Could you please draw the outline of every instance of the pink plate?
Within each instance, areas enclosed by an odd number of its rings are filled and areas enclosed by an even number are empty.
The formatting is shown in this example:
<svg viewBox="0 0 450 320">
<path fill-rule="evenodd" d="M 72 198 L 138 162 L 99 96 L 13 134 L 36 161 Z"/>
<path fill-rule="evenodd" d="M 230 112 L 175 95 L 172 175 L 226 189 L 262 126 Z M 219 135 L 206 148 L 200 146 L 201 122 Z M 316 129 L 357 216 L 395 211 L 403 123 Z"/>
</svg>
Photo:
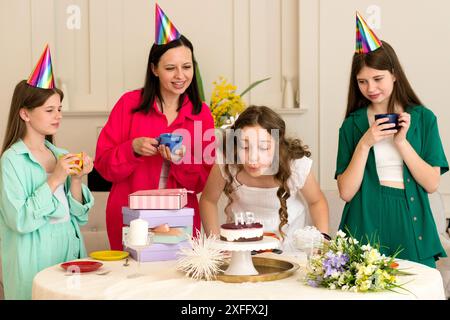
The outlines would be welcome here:
<svg viewBox="0 0 450 320">
<path fill-rule="evenodd" d="M 78 273 L 89 272 L 94 271 L 100 268 L 103 264 L 99 262 L 95 261 L 70 261 L 72 262 L 68 262 L 61 264 L 61 267 L 66 270 L 70 271 L 74 273 Z"/>
</svg>

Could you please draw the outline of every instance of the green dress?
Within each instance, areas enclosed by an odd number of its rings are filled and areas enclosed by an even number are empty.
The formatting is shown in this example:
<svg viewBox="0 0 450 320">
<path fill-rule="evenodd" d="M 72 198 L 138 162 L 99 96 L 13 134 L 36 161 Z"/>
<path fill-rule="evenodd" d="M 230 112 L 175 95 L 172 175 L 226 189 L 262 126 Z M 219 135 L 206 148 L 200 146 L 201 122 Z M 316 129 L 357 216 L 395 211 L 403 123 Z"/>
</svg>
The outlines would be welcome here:
<svg viewBox="0 0 450 320">
<path fill-rule="evenodd" d="M 0 236 L 4 291 L 6 299 L 31 299 L 33 277 L 40 271 L 50 266 L 66 261 L 86 257 L 86 252 L 79 226 L 88 222 L 88 210 L 94 205 L 93 196 L 86 186 L 82 184 L 83 205 L 74 199 L 70 192 L 70 177 L 66 181 L 64 187 L 69 206 L 70 218 L 66 222 L 56 223 L 50 223 L 53 218 L 63 218 L 67 213 L 63 205 L 52 192 L 47 182 L 47 174 L 42 166 L 38 163 L 21 139 L 4 152 L 0 161 L 1 170 L 0 181 Z M 57 158 L 68 151 L 57 148 L 46 140 L 46 145 Z"/>
<path fill-rule="evenodd" d="M 386 190 L 380 185 L 376 167 L 374 152 L 371 147 L 364 171 L 363 179 L 360 188 L 350 202 L 346 203 L 339 228 L 345 232 L 347 228 L 358 239 L 367 240 L 366 236 L 375 240 L 381 234 L 380 230 L 384 229 L 385 233 L 408 246 L 413 244 L 416 249 L 416 254 L 407 258 L 418 262 L 436 260 L 440 257 L 446 257 L 446 253 L 441 244 L 431 210 L 427 192 L 415 180 L 405 164 L 403 166 L 403 177 L 405 189 L 395 192 L 399 194 L 403 192 L 406 211 L 402 221 L 409 221 L 408 227 L 401 229 L 410 231 L 399 232 L 396 224 L 400 220 L 388 217 L 382 206 L 386 201 L 382 197 L 386 194 Z M 406 110 L 411 116 L 411 123 L 406 138 L 419 156 L 431 166 L 441 168 L 441 174 L 447 172 L 449 168 L 440 137 L 436 117 L 432 111 L 422 106 L 415 106 Z M 367 108 L 361 108 L 350 114 L 344 121 L 339 131 L 339 142 L 335 178 L 345 171 L 350 162 L 357 144 L 369 127 Z"/>
</svg>

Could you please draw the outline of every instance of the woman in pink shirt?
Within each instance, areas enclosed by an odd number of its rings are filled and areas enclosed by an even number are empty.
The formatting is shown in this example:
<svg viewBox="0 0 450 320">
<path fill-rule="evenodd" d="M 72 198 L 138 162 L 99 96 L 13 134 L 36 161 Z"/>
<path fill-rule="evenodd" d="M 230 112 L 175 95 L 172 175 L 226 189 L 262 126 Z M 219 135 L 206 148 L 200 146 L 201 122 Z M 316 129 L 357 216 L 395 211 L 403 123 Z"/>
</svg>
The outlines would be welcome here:
<svg viewBox="0 0 450 320">
<path fill-rule="evenodd" d="M 188 194 L 188 207 L 195 208 L 194 229 L 200 228 L 197 194 L 202 191 L 214 161 L 214 122 L 208 106 L 201 101 L 196 79 L 195 63 L 192 43 L 181 34 L 178 38 L 165 44 L 153 44 L 149 55 L 146 79 L 144 88 L 125 93 L 117 102 L 100 134 L 97 144 L 95 162 L 95 168 L 107 180 L 113 182 L 106 208 L 106 217 L 107 229 L 111 250 L 122 250 L 122 207 L 128 205 L 128 195 L 136 191 L 163 188 L 185 188 L 196 192 Z M 173 154 L 167 146 L 159 145 L 156 139 L 161 133 L 176 133 L 183 136 L 183 147 Z"/>
</svg>

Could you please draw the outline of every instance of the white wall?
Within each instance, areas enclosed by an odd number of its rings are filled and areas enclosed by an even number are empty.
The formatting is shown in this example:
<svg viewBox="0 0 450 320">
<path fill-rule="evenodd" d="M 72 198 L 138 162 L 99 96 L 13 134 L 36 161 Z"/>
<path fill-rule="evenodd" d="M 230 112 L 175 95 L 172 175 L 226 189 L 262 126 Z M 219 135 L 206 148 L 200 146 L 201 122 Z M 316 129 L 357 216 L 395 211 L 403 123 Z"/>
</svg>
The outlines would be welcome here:
<svg viewBox="0 0 450 320">
<path fill-rule="evenodd" d="M 14 85 L 21 79 L 28 77 L 45 44 L 50 43 L 55 76 L 58 86 L 63 84 L 67 95 L 63 105 L 66 116 L 77 116 L 82 112 L 108 112 L 123 92 L 143 86 L 147 62 L 148 52 L 154 39 L 154 1 L 144 0 L 98 0 L 94 1 L 80 0 L 0 0 L 0 45 L 5 58 L 0 60 L 0 67 L 6 74 L 1 78 L 0 103 L 5 106 L 9 104 Z M 178 1 L 160 0 L 160 5 L 179 30 L 194 43 L 196 57 L 200 65 L 207 101 L 211 95 L 213 81 L 224 76 L 237 85 L 239 93 L 252 82 L 267 77 L 272 77 L 244 97 L 248 103 L 263 104 L 276 108 L 282 107 L 283 76 L 291 77 L 295 88 L 298 84 L 298 0 L 279 1 L 275 0 L 190 0 Z M 1 115 L 0 130 L 4 130 L 7 115 Z"/>
</svg>

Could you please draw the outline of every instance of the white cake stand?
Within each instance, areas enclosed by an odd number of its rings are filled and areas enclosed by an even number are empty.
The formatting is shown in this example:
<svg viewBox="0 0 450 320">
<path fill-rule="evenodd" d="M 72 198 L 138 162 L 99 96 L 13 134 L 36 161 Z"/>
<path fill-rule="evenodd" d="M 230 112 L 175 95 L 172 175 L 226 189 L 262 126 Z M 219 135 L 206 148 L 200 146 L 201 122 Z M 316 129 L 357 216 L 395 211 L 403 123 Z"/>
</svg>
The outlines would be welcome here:
<svg viewBox="0 0 450 320">
<path fill-rule="evenodd" d="M 240 242 L 230 242 L 226 241 L 218 240 L 214 243 L 214 247 L 223 250 L 232 252 L 231 260 L 227 269 L 223 274 L 230 275 L 256 275 L 260 273 L 254 267 L 251 255 L 251 251 L 255 250 L 257 251 L 262 250 L 266 250 L 278 248 L 280 244 L 279 240 L 273 237 L 269 237 L 265 236 L 262 240 L 258 241 Z"/>
</svg>

